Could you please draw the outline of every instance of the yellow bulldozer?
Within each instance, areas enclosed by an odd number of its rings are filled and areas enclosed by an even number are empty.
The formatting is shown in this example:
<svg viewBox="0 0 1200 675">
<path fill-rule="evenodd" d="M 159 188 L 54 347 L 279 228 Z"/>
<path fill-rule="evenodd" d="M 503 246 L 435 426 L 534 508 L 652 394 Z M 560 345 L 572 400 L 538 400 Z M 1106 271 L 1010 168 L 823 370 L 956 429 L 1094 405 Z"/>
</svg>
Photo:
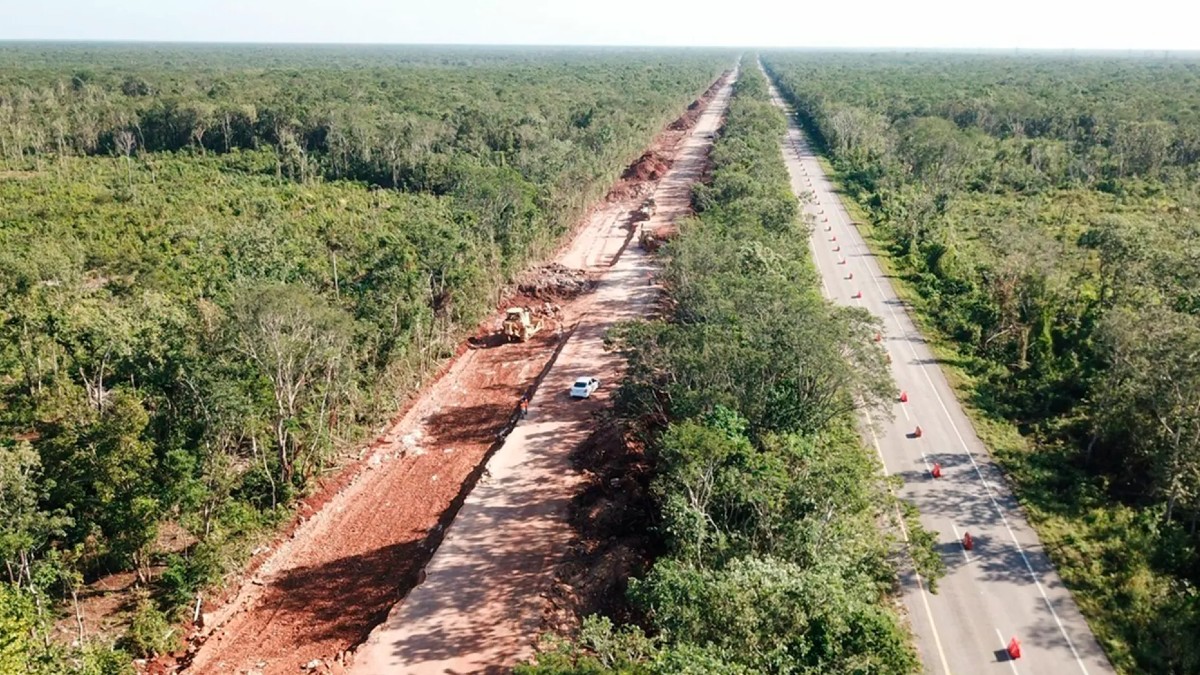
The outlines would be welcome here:
<svg viewBox="0 0 1200 675">
<path fill-rule="evenodd" d="M 502 330 L 506 339 L 511 342 L 524 342 L 537 333 L 544 326 L 541 318 L 535 316 L 533 311 L 527 307 L 512 307 L 507 310 L 502 326 Z"/>
</svg>

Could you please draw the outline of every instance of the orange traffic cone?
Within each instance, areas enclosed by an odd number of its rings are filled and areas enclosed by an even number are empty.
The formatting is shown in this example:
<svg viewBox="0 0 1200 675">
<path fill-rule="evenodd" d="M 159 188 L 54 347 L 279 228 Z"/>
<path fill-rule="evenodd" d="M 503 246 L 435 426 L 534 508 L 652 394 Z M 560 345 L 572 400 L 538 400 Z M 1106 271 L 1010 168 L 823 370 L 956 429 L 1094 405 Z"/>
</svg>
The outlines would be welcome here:
<svg viewBox="0 0 1200 675">
<path fill-rule="evenodd" d="M 965 532 L 963 537 L 962 544 L 964 550 L 969 551 L 973 550 L 973 539 L 969 532 Z"/>
<path fill-rule="evenodd" d="M 840 258 L 838 264 L 840 265 L 844 265 L 846 264 L 846 260 L 844 258 Z"/>
<path fill-rule="evenodd" d="M 840 245 L 834 246 L 832 250 L 836 252 L 840 251 Z"/>
<path fill-rule="evenodd" d="M 854 278 L 852 272 L 849 272 L 846 278 L 847 280 L 851 280 Z"/>
<path fill-rule="evenodd" d="M 903 403 L 909 402 L 908 401 L 908 397 L 906 392 L 902 391 L 899 396 L 899 401 Z"/>
<path fill-rule="evenodd" d="M 1007 648 L 1007 652 L 1010 658 L 1014 660 L 1021 657 L 1020 643 L 1014 635 L 1010 641 Z"/>
<path fill-rule="evenodd" d="M 913 436 L 918 438 L 922 436 L 923 435 L 923 431 L 920 426 L 916 426 Z"/>
<path fill-rule="evenodd" d="M 851 297 L 855 299 L 861 299 L 862 295 L 861 291 L 857 291 L 855 295 Z"/>
<path fill-rule="evenodd" d="M 941 468 L 940 463 L 934 463 L 931 471 L 932 477 L 936 479 L 942 477 L 942 472 Z"/>
</svg>

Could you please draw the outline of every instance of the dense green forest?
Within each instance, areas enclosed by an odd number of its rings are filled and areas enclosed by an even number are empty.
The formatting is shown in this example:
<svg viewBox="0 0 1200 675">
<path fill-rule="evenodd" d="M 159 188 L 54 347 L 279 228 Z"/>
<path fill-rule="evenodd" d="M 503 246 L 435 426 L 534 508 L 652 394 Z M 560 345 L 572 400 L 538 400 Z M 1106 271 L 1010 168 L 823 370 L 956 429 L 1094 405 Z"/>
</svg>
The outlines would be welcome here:
<svg viewBox="0 0 1200 675">
<path fill-rule="evenodd" d="M 769 100 L 765 77 L 751 67 L 741 74 L 725 125 L 713 147 L 711 182 L 695 187 L 697 215 L 664 250 L 661 274 L 670 309 L 663 319 L 624 325 L 610 335 L 611 345 L 629 359 L 629 371 L 617 395 L 618 414 L 636 435 L 644 437 L 655 469 L 651 489 L 659 510 L 656 529 L 667 549 L 644 578 L 632 580 L 628 598 L 644 625 L 614 625 L 608 617 L 587 618 L 577 640 L 544 654 L 524 673 L 904 673 L 918 670 L 917 656 L 895 607 L 900 544 L 880 531 L 899 512 L 873 453 L 864 447 L 853 419 L 861 406 L 887 416 L 894 391 L 882 350 L 871 340 L 878 323 L 862 309 L 837 307 L 822 298 L 806 244 L 810 224 L 801 221 L 779 148 L 786 129 L 783 115 Z M 937 566 L 930 538 L 917 527 L 918 559 Z"/>
<path fill-rule="evenodd" d="M 626 165 L 730 64 L 731 54 L 657 51 L 46 45 L 0 45 L 0 554 L 6 574 L 0 588 L 0 672 L 118 672 L 127 665 L 103 645 L 91 647 L 81 621 L 82 652 L 49 641 L 49 624 L 86 581 L 111 571 L 133 570 L 146 591 L 123 644 L 134 654 L 168 650 L 170 611 L 194 601 L 196 590 L 216 581 L 257 533 L 288 515 L 287 505 L 344 449 L 388 417 L 494 303 L 510 275 L 552 249 L 590 201 L 599 198 Z M 167 531 L 187 545 L 167 553 L 161 543 Z"/>
<path fill-rule="evenodd" d="M 1200 62 L 1185 59 L 1028 56 L 774 53 L 763 60 L 832 161 L 848 194 L 866 210 L 876 239 L 913 292 L 918 312 L 951 349 L 979 415 L 1008 423 L 1024 437 L 997 435 L 992 445 L 1113 662 L 1127 672 L 1200 673 L 1200 555 L 1200 264 Z"/>
</svg>

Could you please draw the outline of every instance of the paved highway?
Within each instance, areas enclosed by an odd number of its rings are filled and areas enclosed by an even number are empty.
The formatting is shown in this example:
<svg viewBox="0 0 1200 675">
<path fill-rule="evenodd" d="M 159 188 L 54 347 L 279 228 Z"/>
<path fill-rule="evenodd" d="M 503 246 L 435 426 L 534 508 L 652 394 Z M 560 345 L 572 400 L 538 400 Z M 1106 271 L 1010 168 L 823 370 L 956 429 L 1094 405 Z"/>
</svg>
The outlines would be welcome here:
<svg viewBox="0 0 1200 675">
<path fill-rule="evenodd" d="M 923 525 L 937 535 L 948 572 L 933 595 L 911 571 L 904 579 L 904 598 L 927 673 L 995 673 L 1063 675 L 1101 675 L 1115 672 L 1045 553 L 1038 538 L 965 415 L 932 354 L 835 193 L 789 110 L 789 129 L 783 148 L 794 192 L 804 201 L 804 211 L 816 219 L 810 243 L 826 295 L 839 304 L 864 307 L 884 321 L 883 343 L 891 358 L 894 378 L 900 390 L 907 393 L 908 403 L 897 402 L 893 421 L 877 422 L 868 439 L 879 453 L 887 472 L 905 479 L 899 496 L 918 507 Z M 1014 635 L 1020 642 L 1021 658 L 1009 659 L 1004 649 Z M 960 542 L 968 531 L 973 539 L 973 550 L 967 551 Z M 942 477 L 932 477 L 934 464 L 940 465 Z M 772 87 L 775 104 L 787 107 Z M 919 424 L 923 433 L 917 438 L 913 432 Z"/>
</svg>

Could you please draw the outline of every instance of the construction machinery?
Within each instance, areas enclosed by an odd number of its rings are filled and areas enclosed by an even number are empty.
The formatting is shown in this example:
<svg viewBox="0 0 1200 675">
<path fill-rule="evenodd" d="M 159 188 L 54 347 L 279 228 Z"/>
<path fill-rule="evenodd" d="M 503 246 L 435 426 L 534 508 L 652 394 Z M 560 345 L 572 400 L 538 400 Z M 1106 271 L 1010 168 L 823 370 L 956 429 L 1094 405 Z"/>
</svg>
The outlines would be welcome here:
<svg viewBox="0 0 1200 675">
<path fill-rule="evenodd" d="M 652 253 L 658 250 L 664 242 L 664 239 L 655 232 L 648 230 L 643 230 L 639 238 L 639 245 L 642 250 Z"/>
<path fill-rule="evenodd" d="M 649 197 L 633 214 L 632 219 L 633 222 L 640 222 L 648 220 L 653 216 L 656 210 L 656 203 L 653 197 Z"/>
<path fill-rule="evenodd" d="M 508 341 L 523 342 L 535 335 L 544 326 L 541 318 L 536 316 L 529 307 L 512 307 L 507 310 L 502 326 L 503 333 Z"/>
</svg>

